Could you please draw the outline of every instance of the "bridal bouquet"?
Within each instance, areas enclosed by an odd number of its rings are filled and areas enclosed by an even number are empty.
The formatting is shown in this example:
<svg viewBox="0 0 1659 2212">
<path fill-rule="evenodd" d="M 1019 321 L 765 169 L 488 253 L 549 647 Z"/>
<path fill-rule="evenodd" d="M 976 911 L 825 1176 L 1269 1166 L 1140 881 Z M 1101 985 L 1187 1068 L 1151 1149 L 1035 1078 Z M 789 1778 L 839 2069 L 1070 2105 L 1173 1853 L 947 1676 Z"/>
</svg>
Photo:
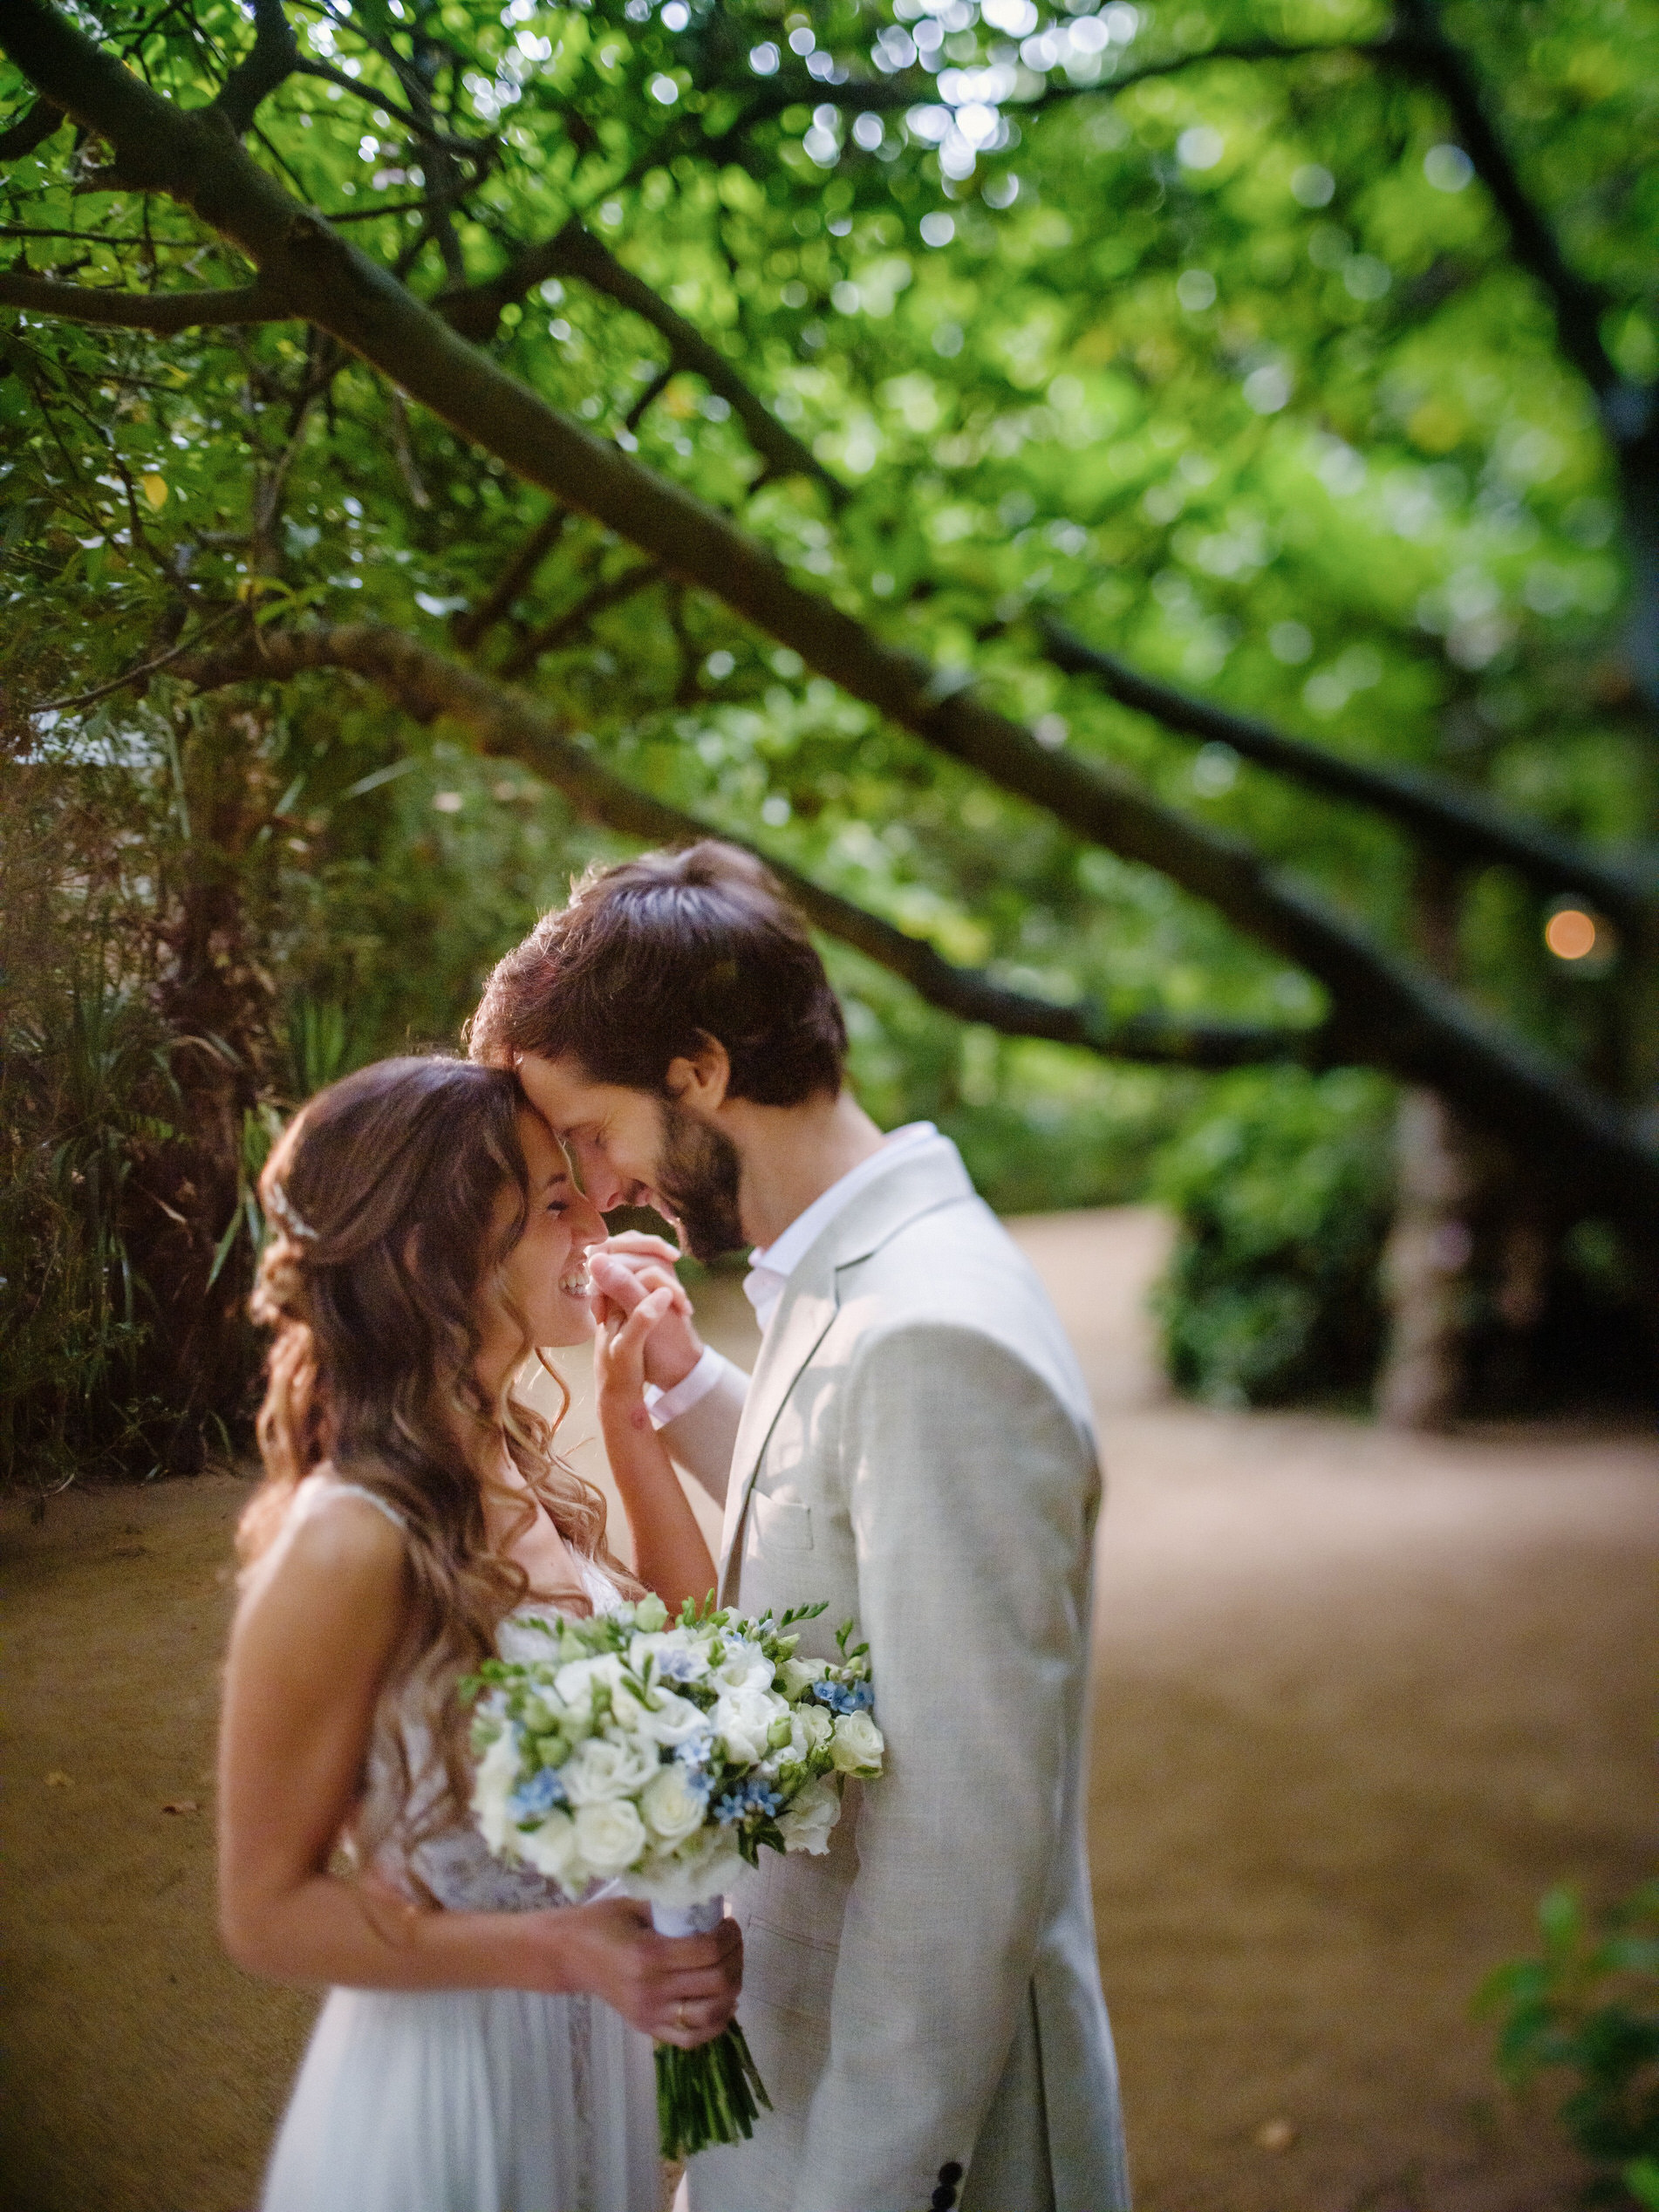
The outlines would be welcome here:
<svg viewBox="0 0 1659 2212">
<path fill-rule="evenodd" d="M 672 1625 L 660 1599 L 650 1596 L 588 1620 L 514 1621 L 508 1656 L 485 1662 L 461 1689 L 474 1699 L 474 1746 L 479 1760 L 471 1808 L 487 1843 L 502 1858 L 533 1867 L 576 1900 L 602 1880 L 649 1902 L 659 1930 L 678 1936 L 718 1926 L 722 1892 L 742 1863 L 757 1864 L 760 1847 L 823 1854 L 839 1815 L 845 1776 L 879 1776 L 885 1746 L 875 1722 L 866 1645 L 850 1646 L 850 1621 L 838 1634 L 839 1662 L 797 1658 L 794 1623 L 822 1615 L 823 1604 L 751 1619 L 688 1602 Z M 748 2136 L 766 2090 L 736 2023 L 693 2052 L 660 2045 L 656 2052 L 662 2149 L 671 2158 Z"/>
</svg>

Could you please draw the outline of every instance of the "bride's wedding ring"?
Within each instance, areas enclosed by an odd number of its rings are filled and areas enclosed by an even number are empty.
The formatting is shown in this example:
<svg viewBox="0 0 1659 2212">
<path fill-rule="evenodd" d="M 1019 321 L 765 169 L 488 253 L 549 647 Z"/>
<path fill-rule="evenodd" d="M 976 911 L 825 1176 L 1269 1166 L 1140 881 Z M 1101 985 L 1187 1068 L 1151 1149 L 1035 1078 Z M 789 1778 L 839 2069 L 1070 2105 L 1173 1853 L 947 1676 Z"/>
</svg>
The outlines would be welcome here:
<svg viewBox="0 0 1659 2212">
<path fill-rule="evenodd" d="M 679 2031 L 684 2032 L 688 2024 L 686 2016 L 686 2003 L 682 1999 L 678 2005 L 676 2017 L 676 2026 Z"/>
</svg>

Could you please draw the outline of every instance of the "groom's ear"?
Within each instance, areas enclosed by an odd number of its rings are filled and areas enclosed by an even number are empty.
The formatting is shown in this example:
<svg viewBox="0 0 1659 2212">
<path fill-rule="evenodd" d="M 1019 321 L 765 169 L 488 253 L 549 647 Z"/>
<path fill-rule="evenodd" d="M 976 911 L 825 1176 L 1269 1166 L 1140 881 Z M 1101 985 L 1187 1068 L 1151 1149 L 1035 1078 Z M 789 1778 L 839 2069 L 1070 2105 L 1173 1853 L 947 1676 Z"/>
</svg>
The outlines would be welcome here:
<svg viewBox="0 0 1659 2212">
<path fill-rule="evenodd" d="M 692 1055 L 678 1055 L 669 1062 L 665 1079 L 666 1089 L 678 1104 L 692 1112 L 712 1116 L 723 1103 L 728 1093 L 731 1071 L 729 1056 L 724 1045 L 707 1032 L 699 1032 L 699 1049 Z"/>
</svg>

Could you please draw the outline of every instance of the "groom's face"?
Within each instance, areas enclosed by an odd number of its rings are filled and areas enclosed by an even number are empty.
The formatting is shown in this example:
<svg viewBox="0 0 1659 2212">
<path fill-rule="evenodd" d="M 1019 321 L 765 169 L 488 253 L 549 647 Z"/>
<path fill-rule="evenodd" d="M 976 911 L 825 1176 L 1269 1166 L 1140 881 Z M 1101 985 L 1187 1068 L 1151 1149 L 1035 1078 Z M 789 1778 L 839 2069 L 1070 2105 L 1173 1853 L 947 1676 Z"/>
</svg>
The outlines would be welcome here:
<svg viewBox="0 0 1659 2212">
<path fill-rule="evenodd" d="M 706 1261 L 746 1244 L 739 1208 L 741 1158 L 727 1136 L 707 1120 L 654 1093 L 592 1081 L 576 1061 L 524 1055 L 516 1065 L 524 1090 L 577 1163 L 586 1194 L 603 1213 L 625 1206 L 649 1207 L 678 1224 L 692 1255 Z"/>
</svg>

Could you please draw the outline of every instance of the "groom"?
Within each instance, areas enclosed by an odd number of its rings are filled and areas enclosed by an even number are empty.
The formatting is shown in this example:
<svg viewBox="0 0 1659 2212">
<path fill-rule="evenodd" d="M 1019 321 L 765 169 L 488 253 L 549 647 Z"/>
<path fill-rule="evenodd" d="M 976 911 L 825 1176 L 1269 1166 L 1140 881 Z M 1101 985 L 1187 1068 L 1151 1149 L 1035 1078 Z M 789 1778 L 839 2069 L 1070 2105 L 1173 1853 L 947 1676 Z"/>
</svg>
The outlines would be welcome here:
<svg viewBox="0 0 1659 2212">
<path fill-rule="evenodd" d="M 656 1420 L 678 1459 L 725 1508 L 720 1598 L 752 1614 L 828 1598 L 801 1651 L 833 1656 L 833 1625 L 853 1615 L 869 1643 L 888 1772 L 865 1792 L 854 1781 L 826 1855 L 772 1855 L 735 1908 L 746 1930 L 742 2022 L 774 2103 L 750 2146 L 705 2152 L 689 2169 L 692 2212 L 918 2212 L 961 2176 L 963 2212 L 1123 2212 L 1129 2203 L 1111 2038 L 1098 1978 L 1083 1833 L 1091 1546 L 1101 1489 L 1086 1390 L 1058 1321 L 1032 1269 L 973 1191 L 953 1145 L 924 1123 L 884 1136 L 843 1085 L 843 1019 L 803 926 L 762 867 L 741 851 L 710 842 L 591 874 L 494 973 L 471 1028 L 474 1057 L 517 1067 L 527 1094 L 568 1145 L 598 1207 L 647 1204 L 674 1220 L 698 1258 L 754 1246 L 747 1288 L 762 1331 L 753 1380 L 696 1341 L 682 1312 L 660 1322 L 651 1348 Z M 632 1307 L 654 1264 L 640 1239 L 594 1266 L 601 1294 Z"/>
</svg>

